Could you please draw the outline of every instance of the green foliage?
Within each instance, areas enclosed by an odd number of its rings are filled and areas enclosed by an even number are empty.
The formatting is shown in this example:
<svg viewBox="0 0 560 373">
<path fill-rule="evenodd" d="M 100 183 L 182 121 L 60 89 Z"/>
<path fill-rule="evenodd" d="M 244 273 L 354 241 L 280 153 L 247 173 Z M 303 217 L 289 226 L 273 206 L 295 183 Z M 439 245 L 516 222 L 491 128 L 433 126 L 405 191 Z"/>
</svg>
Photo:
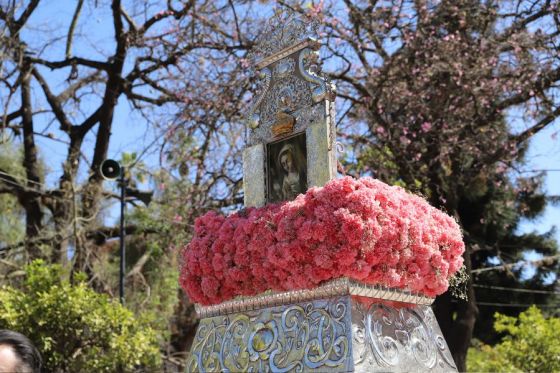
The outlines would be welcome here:
<svg viewBox="0 0 560 373">
<path fill-rule="evenodd" d="M 560 318 L 551 318 L 545 319 L 540 310 L 536 306 L 532 306 L 527 310 L 520 314 L 518 319 L 500 314 L 496 314 L 495 330 L 499 332 L 504 332 L 508 334 L 500 344 L 496 346 L 497 350 L 516 366 L 522 370 L 528 372 L 547 372 L 560 371 L 560 340 L 558 336 L 560 332 Z"/>
<path fill-rule="evenodd" d="M 124 371 L 130 371 L 141 368 L 154 369 L 160 364 L 160 354 L 155 332 L 148 326 L 146 320 L 136 319 L 132 312 L 109 298 L 90 289 L 85 282 L 85 276 L 78 274 L 74 276 L 74 284 L 62 279 L 63 275 L 61 267 L 57 265 L 47 265 L 39 260 L 26 267 L 26 280 L 21 290 L 5 286 L 0 289 L 0 327 L 18 331 L 28 336 L 37 346 L 42 353 L 47 371 L 96 372 L 104 371 L 109 372 L 117 371 L 121 366 Z"/>
<path fill-rule="evenodd" d="M 125 293 L 127 306 L 136 313 L 140 313 L 149 320 L 149 325 L 157 332 L 160 339 L 169 339 L 169 323 L 173 316 L 177 302 L 178 280 L 178 271 L 179 265 L 174 247 L 185 241 L 184 235 L 172 220 L 174 212 L 168 207 L 163 205 L 156 199 L 147 207 L 142 205 L 130 210 L 126 218 L 127 224 L 137 227 L 139 231 L 150 232 L 140 236 L 128 235 L 126 241 L 126 267 L 124 271 L 128 274 L 125 283 Z M 119 276 L 119 257 L 116 245 L 98 252 L 93 267 L 96 274 L 103 279 L 107 289 L 114 294 L 118 294 Z"/>
<path fill-rule="evenodd" d="M 23 209 L 14 195 L 8 194 L 0 194 L 0 246 L 13 244 L 22 240 L 24 236 L 24 225 L 22 222 L 24 216 Z M 0 143 L 0 169 L 19 180 L 24 177 L 25 173 L 21 165 L 21 160 L 22 156 L 21 151 L 8 142 Z"/>
<path fill-rule="evenodd" d="M 473 347 L 468 350 L 467 359 L 468 372 L 523 372 L 517 368 L 499 352 L 493 347 L 480 342 L 475 342 Z"/>
<path fill-rule="evenodd" d="M 469 350 L 468 359 L 468 366 L 470 371 L 482 372 L 505 371 L 540 372 L 555 372 L 560 371 L 560 340 L 557 336 L 560 332 L 560 318 L 551 317 L 546 319 L 536 306 L 532 306 L 516 318 L 496 313 L 494 327 L 497 332 L 507 333 L 501 342 L 495 346 L 482 345 Z"/>
</svg>

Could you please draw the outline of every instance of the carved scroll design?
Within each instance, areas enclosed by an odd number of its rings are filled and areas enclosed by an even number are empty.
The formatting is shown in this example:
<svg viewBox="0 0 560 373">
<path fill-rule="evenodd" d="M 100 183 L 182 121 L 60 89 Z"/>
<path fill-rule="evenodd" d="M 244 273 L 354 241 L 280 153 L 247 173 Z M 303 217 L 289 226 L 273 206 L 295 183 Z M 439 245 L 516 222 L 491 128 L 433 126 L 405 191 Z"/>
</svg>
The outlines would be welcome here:
<svg viewBox="0 0 560 373">
<path fill-rule="evenodd" d="M 260 124 L 260 116 L 256 112 L 268 91 L 269 89 L 271 78 L 271 71 L 268 69 L 263 69 L 260 73 L 260 77 L 263 81 L 262 86 L 258 95 L 247 116 L 248 122 L 249 127 L 253 129 L 257 128 Z"/>
<path fill-rule="evenodd" d="M 443 338 L 432 326 L 437 324 L 431 311 L 423 312 L 420 307 L 410 308 L 406 307 L 398 309 L 381 303 L 373 303 L 365 313 L 359 304 L 355 306 L 355 310 L 362 316 L 360 324 L 354 326 L 353 337 L 354 354 L 355 358 L 355 366 L 366 363 L 391 369 L 396 367 L 409 366 L 411 361 L 420 366 L 424 370 L 433 370 L 438 364 L 440 368 L 456 368 Z"/>
<path fill-rule="evenodd" d="M 256 62 L 262 60 L 296 44 L 316 36 L 318 24 L 316 20 L 305 19 L 300 15 L 286 8 L 282 8 L 277 10 L 275 14 L 268 22 L 263 32 L 258 39 L 254 48 L 251 54 L 252 59 Z"/>
<path fill-rule="evenodd" d="M 439 365 L 444 368 L 446 364 L 456 369 L 457 369 L 456 365 L 452 357 L 451 353 L 447 347 L 447 344 L 443 336 L 432 328 L 429 328 L 429 330 L 431 337 L 434 341 L 439 353 L 442 358 L 443 359 L 439 361 Z M 434 314 L 430 311 L 431 312 L 426 312 L 425 315 L 424 320 L 427 325 L 438 325 L 437 321 Z"/>
<path fill-rule="evenodd" d="M 279 79 L 275 76 L 273 85 L 260 103 L 260 116 L 261 124 L 266 124 L 274 122 L 278 111 L 292 112 L 298 109 L 312 104 L 311 97 L 311 90 L 309 83 L 293 74 L 289 74 L 283 78 Z"/>
<path fill-rule="evenodd" d="M 187 372 L 205 372 L 216 371 L 233 372 L 241 371 L 256 372 L 321 371 L 338 368 L 342 371 L 350 358 L 349 325 L 349 304 L 347 298 L 332 298 L 330 299 L 246 313 L 238 313 L 227 316 L 219 316 L 202 320 L 191 350 L 191 355 L 187 363 Z"/>
<path fill-rule="evenodd" d="M 314 88 L 312 94 L 312 100 L 316 103 L 328 98 L 330 99 L 332 95 L 330 93 L 328 88 L 326 79 L 318 75 L 319 69 L 318 58 L 319 60 L 318 52 L 307 48 L 300 52 L 298 64 L 299 70 L 304 79 L 311 83 L 319 86 Z"/>
</svg>

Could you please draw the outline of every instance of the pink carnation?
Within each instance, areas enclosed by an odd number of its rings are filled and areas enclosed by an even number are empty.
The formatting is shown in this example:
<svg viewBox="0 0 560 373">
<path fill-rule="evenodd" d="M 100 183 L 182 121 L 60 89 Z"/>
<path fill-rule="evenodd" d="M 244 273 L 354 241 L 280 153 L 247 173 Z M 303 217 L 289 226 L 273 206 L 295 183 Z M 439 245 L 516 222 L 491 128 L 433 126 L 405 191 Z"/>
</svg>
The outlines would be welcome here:
<svg viewBox="0 0 560 373">
<path fill-rule="evenodd" d="M 325 281 L 345 276 L 370 284 L 377 284 L 419 292 L 428 296 L 435 296 L 448 290 L 448 279 L 462 266 L 464 245 L 460 228 L 453 218 L 429 205 L 425 200 L 398 187 L 394 187 L 370 178 L 356 179 L 346 177 L 330 181 L 323 188 L 314 187 L 292 201 L 268 205 L 261 208 L 250 208 L 225 217 L 212 211 L 196 219 L 194 237 L 182 250 L 183 265 L 179 282 L 192 300 L 205 305 L 219 303 L 240 295 L 255 295 L 269 289 L 279 291 L 312 288 Z"/>
</svg>

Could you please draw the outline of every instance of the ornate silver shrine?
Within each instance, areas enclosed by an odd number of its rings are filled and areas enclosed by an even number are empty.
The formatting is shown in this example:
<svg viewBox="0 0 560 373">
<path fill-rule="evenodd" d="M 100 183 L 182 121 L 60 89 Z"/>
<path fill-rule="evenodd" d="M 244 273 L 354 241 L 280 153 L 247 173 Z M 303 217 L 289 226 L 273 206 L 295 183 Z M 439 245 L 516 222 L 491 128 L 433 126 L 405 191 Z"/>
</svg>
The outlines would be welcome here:
<svg viewBox="0 0 560 373">
<path fill-rule="evenodd" d="M 315 39 L 316 24 L 287 11 L 276 13 L 258 39 L 252 53 L 252 58 L 261 80 L 260 88 L 247 115 L 247 124 L 249 128 L 248 145 L 243 154 L 243 161 L 245 206 L 262 206 L 269 202 L 292 199 L 312 186 L 321 186 L 336 176 L 334 105 L 334 86 L 321 73 L 319 54 L 320 43 Z M 299 158 L 294 154 L 292 162 L 300 168 L 289 177 L 278 174 L 286 171 L 281 167 L 278 154 L 283 143 L 300 153 Z M 301 178 L 298 186 L 289 188 L 297 183 L 297 178 Z"/>
<path fill-rule="evenodd" d="M 201 320 L 187 362 L 187 372 L 382 372 L 457 371 L 455 365 L 430 306 L 433 299 L 409 292 L 362 284 L 348 279 L 338 279 L 313 289 L 276 293 L 268 292 L 258 296 L 236 299 L 211 306 L 195 306 Z M 275 15 L 259 39 L 253 52 L 254 62 L 262 81 L 260 90 L 246 118 L 249 129 L 248 145 L 243 154 L 245 206 L 262 206 L 266 203 L 292 199 L 310 186 L 321 186 L 336 176 L 334 106 L 334 87 L 320 72 L 318 50 L 320 45 L 314 37 L 316 25 L 289 12 L 280 12 Z"/>
<path fill-rule="evenodd" d="M 366 285 L 346 279 L 339 279 L 312 290 L 304 290 L 264 295 L 236 300 L 209 307 L 197 307 L 197 312 L 203 317 L 194 340 L 187 366 L 187 372 L 419 372 L 423 371 L 438 372 L 457 371 L 456 367 L 430 306 L 433 299 L 393 289 Z"/>
</svg>

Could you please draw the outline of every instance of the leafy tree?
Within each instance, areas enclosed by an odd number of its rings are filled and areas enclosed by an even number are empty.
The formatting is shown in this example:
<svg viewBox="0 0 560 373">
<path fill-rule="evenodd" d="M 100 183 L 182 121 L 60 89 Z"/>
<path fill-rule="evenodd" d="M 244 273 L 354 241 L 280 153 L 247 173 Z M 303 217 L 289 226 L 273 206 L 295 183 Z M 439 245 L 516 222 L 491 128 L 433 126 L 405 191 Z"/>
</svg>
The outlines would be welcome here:
<svg viewBox="0 0 560 373">
<path fill-rule="evenodd" d="M 60 265 L 46 265 L 42 260 L 37 260 L 26 267 L 26 277 L 22 289 L 6 286 L 0 288 L 0 328 L 12 329 L 27 335 L 36 345 L 44 357 L 46 371 L 53 372 L 103 371 L 112 372 L 122 369 L 126 371 L 143 368 L 149 371 L 160 366 L 160 353 L 155 331 L 147 325 L 147 321 L 136 318 L 132 312 L 107 296 L 97 293 L 87 286 L 84 274 L 75 274 L 73 285 L 67 280 L 62 280 L 63 274 Z"/>
<path fill-rule="evenodd" d="M 536 306 L 532 306 L 520 314 L 518 318 L 508 316 L 496 313 L 494 327 L 497 332 L 505 334 L 502 341 L 493 347 L 484 344 L 478 348 L 469 351 L 469 365 L 471 371 L 509 371 L 532 372 L 555 372 L 560 370 L 560 340 L 556 337 L 560 331 L 560 318 L 555 317 L 545 318 L 540 310 Z"/>
<path fill-rule="evenodd" d="M 560 112 L 557 90 L 560 79 L 560 59 L 558 53 L 560 8 L 557 1 L 485 1 L 471 0 L 449 1 L 346 1 L 317 2 L 305 7 L 294 1 L 281 2 L 323 23 L 323 33 L 328 41 L 325 65 L 336 82 L 341 108 L 339 134 L 348 151 L 344 164 L 350 174 L 372 175 L 386 182 L 402 185 L 427 197 L 431 204 L 445 210 L 457 219 L 464 231 L 467 248 L 464 258 L 467 271 L 490 266 L 496 260 L 505 264 L 518 262 L 529 249 L 547 256 L 557 253 L 556 244 L 549 236 L 515 234 L 521 218 L 534 218 L 542 212 L 547 200 L 541 188 L 542 176 L 522 177 L 516 172 L 523 164 L 529 139 L 538 132 L 553 125 Z M 460 370 L 466 370 L 465 359 L 479 311 L 472 279 L 467 284 L 468 301 L 457 300 L 446 294 L 437 298 L 435 310 L 442 330 Z M 497 278 L 507 278 L 499 284 L 516 287 L 547 288 L 546 279 L 558 272 L 558 260 L 540 266 L 538 275 L 527 284 L 519 284 L 519 270 L 510 268 L 509 277 L 498 271 L 474 276 L 476 282 L 489 284 Z M 522 125 L 512 123 L 515 117 L 522 117 Z"/>
<path fill-rule="evenodd" d="M 123 156 L 131 183 L 127 201 L 127 294 L 140 315 L 143 311 L 160 316 L 156 323 L 163 336 L 171 329 L 171 352 L 185 352 L 194 324 L 193 307 L 173 280 L 178 264 L 170 247 L 189 236 L 193 218 L 208 209 L 226 207 L 240 202 L 239 150 L 242 146 L 243 130 L 240 119 L 250 80 L 243 72 L 240 57 L 250 43 L 252 13 L 244 1 L 182 1 L 78 0 L 69 17 L 52 17 L 52 2 L 37 0 L 21 0 L 0 3 L 0 142 L 13 142 L 23 152 L 17 160 L 18 173 L 0 162 L 0 198 L 11 200 L 10 219 L 23 219 L 24 234 L 2 244 L 1 256 L 25 253 L 21 260 L 37 258 L 70 267 L 73 272 L 85 272 L 93 289 L 115 295 L 117 287 L 117 250 L 113 242 L 120 230 L 106 219 L 106 213 L 114 201 L 115 193 L 107 189 L 98 171 L 102 162 L 110 156 L 115 131 L 123 125 L 116 117 L 125 110 L 136 135 L 146 130 L 146 144 L 135 144 L 136 153 Z M 152 205 L 144 212 L 137 202 L 141 194 L 135 187 L 153 187 L 157 192 Z M 47 156 L 52 146 L 65 155 L 61 162 L 50 162 L 46 170 L 42 170 L 40 159 Z M 172 318 L 169 313 L 173 297 L 179 303 Z M 92 41 L 91 35 L 104 39 L 99 43 Z M 153 159 L 148 167 L 141 162 L 147 158 Z"/>
<path fill-rule="evenodd" d="M 495 328 L 497 332 L 506 333 L 503 341 L 495 347 L 507 359 L 522 370 L 529 372 L 536 371 L 551 372 L 560 370 L 560 341 L 557 337 L 560 332 L 560 318 L 553 318 L 545 319 L 541 312 L 536 306 L 532 306 L 520 314 L 518 318 L 511 317 L 499 314 L 496 315 Z"/>
</svg>

